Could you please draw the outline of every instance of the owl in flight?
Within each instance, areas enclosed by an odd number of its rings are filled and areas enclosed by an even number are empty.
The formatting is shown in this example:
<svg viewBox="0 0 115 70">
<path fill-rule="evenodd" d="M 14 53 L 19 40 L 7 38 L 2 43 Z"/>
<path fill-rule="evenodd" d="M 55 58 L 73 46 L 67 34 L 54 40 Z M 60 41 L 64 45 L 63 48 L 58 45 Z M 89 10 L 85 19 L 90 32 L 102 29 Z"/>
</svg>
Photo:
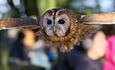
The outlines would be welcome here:
<svg viewBox="0 0 115 70">
<path fill-rule="evenodd" d="M 113 24 L 114 26 L 115 22 L 115 12 L 105 13 L 94 14 L 84 15 L 79 15 L 79 16 L 73 13 L 66 9 L 57 8 L 53 8 L 55 9 L 47 10 L 40 18 L 36 19 L 33 19 L 28 17 L 22 18 L 16 18 L 4 19 L 0 20 L 0 29 L 18 28 L 22 28 L 21 29 L 25 28 L 30 29 L 34 29 L 32 30 L 36 29 L 35 35 L 39 35 L 39 37 L 43 39 L 47 42 L 55 47 L 57 47 L 63 52 L 67 51 L 73 48 L 73 46 L 79 44 L 79 42 L 86 38 L 91 34 L 92 34 L 101 29 L 102 25 L 108 25 Z"/>
</svg>

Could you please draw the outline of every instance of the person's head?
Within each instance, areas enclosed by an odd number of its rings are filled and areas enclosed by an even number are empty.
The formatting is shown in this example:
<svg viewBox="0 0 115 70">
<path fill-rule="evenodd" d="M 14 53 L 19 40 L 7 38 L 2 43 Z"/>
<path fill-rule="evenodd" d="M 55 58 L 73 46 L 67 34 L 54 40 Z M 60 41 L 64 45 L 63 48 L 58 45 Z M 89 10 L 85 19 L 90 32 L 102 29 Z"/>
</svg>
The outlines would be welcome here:
<svg viewBox="0 0 115 70">
<path fill-rule="evenodd" d="M 29 47 L 27 48 L 33 47 L 33 46 L 35 42 L 35 36 L 32 30 L 26 29 L 24 29 L 23 32 L 25 36 L 23 40 L 23 44 L 27 47 Z"/>
<path fill-rule="evenodd" d="M 85 49 L 88 56 L 93 59 L 98 59 L 103 56 L 104 56 L 105 51 L 107 44 L 106 36 L 105 35 L 102 31 L 98 31 L 91 40 L 90 38 L 89 38 L 84 41 L 83 44 L 83 48 Z"/>
<path fill-rule="evenodd" d="M 21 31 L 19 31 L 17 35 L 16 43 L 17 42 L 22 42 L 25 36 L 23 32 Z"/>
</svg>

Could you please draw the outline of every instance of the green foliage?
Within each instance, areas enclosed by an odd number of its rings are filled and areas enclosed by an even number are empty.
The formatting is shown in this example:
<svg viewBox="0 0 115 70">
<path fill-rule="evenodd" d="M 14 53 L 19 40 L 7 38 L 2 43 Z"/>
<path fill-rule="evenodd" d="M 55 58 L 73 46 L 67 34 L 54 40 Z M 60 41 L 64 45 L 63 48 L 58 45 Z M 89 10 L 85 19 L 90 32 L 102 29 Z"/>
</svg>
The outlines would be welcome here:
<svg viewBox="0 0 115 70">
<path fill-rule="evenodd" d="M 37 0 L 37 10 L 38 8 L 39 12 L 38 11 L 39 15 L 42 15 L 43 12 L 48 9 L 55 8 L 56 6 L 56 0 Z"/>
<path fill-rule="evenodd" d="M 24 0 L 24 2 L 27 14 L 30 16 L 41 16 L 44 12 L 45 11 L 48 9 L 50 9 L 58 7 L 65 8 L 69 8 L 70 7 L 70 3 L 74 0 Z"/>
</svg>

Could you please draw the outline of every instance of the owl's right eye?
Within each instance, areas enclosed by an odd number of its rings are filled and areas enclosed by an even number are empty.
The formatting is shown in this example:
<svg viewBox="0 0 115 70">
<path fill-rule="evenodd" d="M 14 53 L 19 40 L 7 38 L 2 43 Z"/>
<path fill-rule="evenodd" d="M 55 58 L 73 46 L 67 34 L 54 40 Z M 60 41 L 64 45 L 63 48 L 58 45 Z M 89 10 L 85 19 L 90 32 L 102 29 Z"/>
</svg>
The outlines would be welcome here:
<svg viewBox="0 0 115 70">
<path fill-rule="evenodd" d="M 48 25 L 51 25 L 52 24 L 52 20 L 50 19 L 48 19 L 47 22 Z"/>
<path fill-rule="evenodd" d="M 60 24 L 64 24 L 66 22 L 62 19 L 61 19 L 57 22 Z"/>
</svg>

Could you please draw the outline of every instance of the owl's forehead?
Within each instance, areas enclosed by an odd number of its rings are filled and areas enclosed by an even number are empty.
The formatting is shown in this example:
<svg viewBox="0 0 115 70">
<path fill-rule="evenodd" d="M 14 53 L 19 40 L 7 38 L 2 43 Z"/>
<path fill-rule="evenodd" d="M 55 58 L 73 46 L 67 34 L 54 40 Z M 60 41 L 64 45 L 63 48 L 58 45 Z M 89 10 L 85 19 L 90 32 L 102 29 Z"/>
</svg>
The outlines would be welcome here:
<svg viewBox="0 0 115 70">
<path fill-rule="evenodd" d="M 66 9 L 62 9 L 58 8 L 60 9 L 52 9 L 52 10 L 56 15 L 57 16 L 64 14 L 68 14 L 66 12 L 68 11 Z"/>
<path fill-rule="evenodd" d="M 48 10 L 45 14 L 45 15 L 52 16 L 59 16 L 65 14 L 67 14 L 67 10 L 65 9 L 56 8 L 54 9 Z"/>
</svg>

